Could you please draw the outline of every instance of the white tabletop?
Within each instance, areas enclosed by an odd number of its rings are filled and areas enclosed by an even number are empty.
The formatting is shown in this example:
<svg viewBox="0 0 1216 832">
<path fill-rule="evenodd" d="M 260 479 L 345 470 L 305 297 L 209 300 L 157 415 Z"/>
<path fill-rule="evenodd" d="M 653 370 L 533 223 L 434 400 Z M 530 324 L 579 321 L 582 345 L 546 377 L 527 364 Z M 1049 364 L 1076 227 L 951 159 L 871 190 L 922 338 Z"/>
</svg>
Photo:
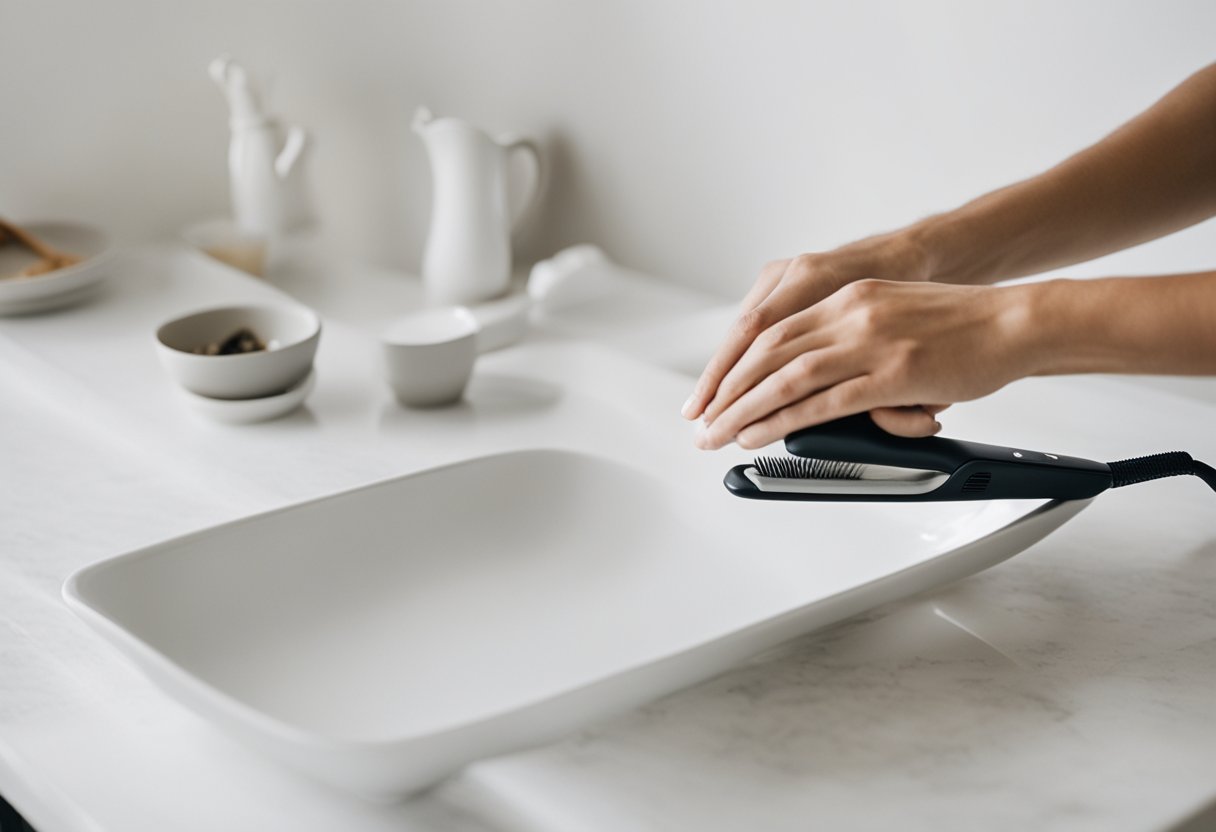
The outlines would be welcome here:
<svg viewBox="0 0 1216 832">
<path fill-rule="evenodd" d="M 1216 500 L 1197 480 L 1164 481 L 1106 494 L 1067 527 L 1008 563 L 967 581 L 819 632 L 731 673 L 547 747 L 476 764 L 420 798 L 390 807 L 366 803 L 312 783 L 245 750 L 163 695 L 65 609 L 58 592 L 65 575 L 86 564 L 195 528 L 475 453 L 483 420 L 510 420 L 522 439 L 536 422 L 527 402 L 495 399 L 494 376 L 537 374 L 525 346 L 484 356 L 463 419 L 416 418 L 398 409 L 376 378 L 367 332 L 411 296 L 408 278 L 370 269 L 299 271 L 285 285 L 327 315 L 316 390 L 306 410 L 276 422 L 236 429 L 203 423 L 181 409 L 155 363 L 149 335 L 161 318 L 198 305 L 261 297 L 275 290 L 195 257 L 156 249 L 125 258 L 108 293 L 96 302 L 51 316 L 0 321 L 0 791 L 43 832 L 236 829 L 471 830 L 914 828 L 1164 829 L 1216 797 L 1211 765 L 1216 742 Z M 960 435 L 1032 446 L 1047 435 L 1067 444 L 1049 449 L 1110 459 L 1178 447 L 1216 460 L 1216 408 L 1163 391 L 1107 379 L 1026 381 L 950 414 L 946 426 Z M 692 369 L 729 314 L 692 293 L 630 284 L 647 313 L 569 317 L 537 338 L 576 331 L 664 366 Z M 678 405 L 692 380 L 657 367 L 640 381 Z M 997 413 L 1025 421 L 1023 436 L 982 435 Z M 542 418 L 578 418 L 556 406 Z"/>
</svg>

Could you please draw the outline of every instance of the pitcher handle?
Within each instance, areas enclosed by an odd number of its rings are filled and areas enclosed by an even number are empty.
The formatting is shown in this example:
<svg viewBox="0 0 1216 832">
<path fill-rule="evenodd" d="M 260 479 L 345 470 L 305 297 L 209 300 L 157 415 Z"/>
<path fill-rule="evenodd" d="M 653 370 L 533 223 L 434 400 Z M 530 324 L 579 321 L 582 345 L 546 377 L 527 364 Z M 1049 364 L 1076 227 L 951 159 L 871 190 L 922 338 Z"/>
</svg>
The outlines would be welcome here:
<svg viewBox="0 0 1216 832">
<path fill-rule="evenodd" d="M 305 129 L 296 125 L 290 125 L 287 130 L 284 144 L 274 162 L 275 172 L 280 179 L 286 178 L 291 172 L 301 156 L 308 142 L 309 135 Z"/>
<path fill-rule="evenodd" d="M 532 176 L 527 188 L 526 197 L 519 202 L 511 221 L 512 231 L 516 229 L 524 218 L 530 214 L 536 203 L 539 195 L 542 191 L 546 170 L 539 145 L 529 138 L 506 135 L 499 137 L 498 141 L 508 154 L 518 151 L 523 151 L 532 158 Z"/>
</svg>

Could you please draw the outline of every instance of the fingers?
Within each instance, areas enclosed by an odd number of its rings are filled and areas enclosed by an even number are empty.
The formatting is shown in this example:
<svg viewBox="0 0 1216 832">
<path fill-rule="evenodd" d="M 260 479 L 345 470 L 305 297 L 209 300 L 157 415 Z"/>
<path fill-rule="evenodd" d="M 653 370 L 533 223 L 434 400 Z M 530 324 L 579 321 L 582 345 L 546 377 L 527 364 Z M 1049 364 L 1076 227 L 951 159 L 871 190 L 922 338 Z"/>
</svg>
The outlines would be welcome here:
<svg viewBox="0 0 1216 832">
<path fill-rule="evenodd" d="M 692 393 L 681 409 L 681 414 L 687 419 L 695 419 L 704 412 L 705 407 L 715 394 L 721 380 L 758 335 L 767 327 L 770 316 L 762 304 L 740 316 L 732 326 L 723 342 L 707 364 L 696 384 Z"/>
<path fill-rule="evenodd" d="M 931 436 L 941 430 L 941 424 L 934 417 L 936 412 L 925 406 L 913 406 L 909 407 L 884 407 L 872 409 L 870 413 L 872 419 L 879 427 L 893 435 L 912 438 Z"/>
<path fill-rule="evenodd" d="M 741 397 L 772 373 L 825 345 L 825 334 L 817 330 L 813 320 L 819 314 L 812 308 L 785 319 L 770 327 L 758 336 L 720 382 L 716 393 L 704 409 L 705 418 L 711 422 L 716 420 Z"/>
<path fill-rule="evenodd" d="M 695 419 L 703 413 L 705 407 L 715 394 L 721 380 L 760 333 L 787 314 L 770 302 L 771 295 L 780 282 L 790 261 L 774 261 L 765 267 L 753 288 L 744 300 L 743 311 L 730 330 L 722 344 L 708 363 L 695 386 L 692 394 L 682 407 L 681 412 L 686 419 Z"/>
<path fill-rule="evenodd" d="M 786 407 L 767 417 L 744 428 L 737 433 L 735 440 L 740 447 L 747 449 L 759 448 L 784 437 L 793 431 L 871 409 L 877 404 L 874 383 L 869 375 L 855 377 Z"/>
<path fill-rule="evenodd" d="M 741 429 L 815 393 L 826 389 L 855 375 L 846 352 L 821 350 L 801 354 L 749 390 L 716 418 L 709 422 L 695 439 L 695 444 L 702 449 L 716 449 L 728 444 Z"/>
</svg>

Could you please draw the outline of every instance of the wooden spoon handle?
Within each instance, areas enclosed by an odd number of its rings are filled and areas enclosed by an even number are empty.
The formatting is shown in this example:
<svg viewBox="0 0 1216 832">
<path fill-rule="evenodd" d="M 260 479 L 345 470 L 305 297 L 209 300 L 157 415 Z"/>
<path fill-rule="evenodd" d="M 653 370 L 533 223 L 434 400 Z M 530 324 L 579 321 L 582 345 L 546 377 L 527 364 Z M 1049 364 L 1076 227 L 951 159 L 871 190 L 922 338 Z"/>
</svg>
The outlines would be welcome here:
<svg viewBox="0 0 1216 832">
<path fill-rule="evenodd" d="M 0 219 L 0 238 L 5 239 L 10 238 L 28 249 L 40 258 L 46 260 L 55 260 L 62 259 L 64 255 L 52 247 L 46 244 L 30 233 L 10 222 Z"/>
<path fill-rule="evenodd" d="M 0 218 L 0 246 L 12 241 L 24 246 L 38 257 L 38 261 L 27 266 L 18 273 L 17 277 L 31 277 L 44 274 L 74 265 L 81 261 L 81 257 L 60 251 L 45 243 L 32 234 L 16 225 Z"/>
</svg>

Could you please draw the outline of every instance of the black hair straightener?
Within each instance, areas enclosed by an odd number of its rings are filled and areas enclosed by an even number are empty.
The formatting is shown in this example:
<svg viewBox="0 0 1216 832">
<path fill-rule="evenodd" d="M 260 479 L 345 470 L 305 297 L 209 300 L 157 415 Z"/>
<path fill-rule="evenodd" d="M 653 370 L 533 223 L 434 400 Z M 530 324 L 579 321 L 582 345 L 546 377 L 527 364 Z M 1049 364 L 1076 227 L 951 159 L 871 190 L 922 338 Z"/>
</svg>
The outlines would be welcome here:
<svg viewBox="0 0 1216 832">
<path fill-rule="evenodd" d="M 1107 463 L 1055 454 L 935 437 L 913 439 L 894 436 L 882 430 L 864 413 L 794 432 L 784 439 L 788 457 L 759 456 L 752 465 L 737 465 L 728 472 L 723 484 L 738 497 L 772 500 L 900 502 L 1017 499 L 1086 500 L 1106 490 L 1165 477 L 1195 474 L 1216 490 L 1216 469 L 1182 452 L 1170 452 Z"/>
</svg>

